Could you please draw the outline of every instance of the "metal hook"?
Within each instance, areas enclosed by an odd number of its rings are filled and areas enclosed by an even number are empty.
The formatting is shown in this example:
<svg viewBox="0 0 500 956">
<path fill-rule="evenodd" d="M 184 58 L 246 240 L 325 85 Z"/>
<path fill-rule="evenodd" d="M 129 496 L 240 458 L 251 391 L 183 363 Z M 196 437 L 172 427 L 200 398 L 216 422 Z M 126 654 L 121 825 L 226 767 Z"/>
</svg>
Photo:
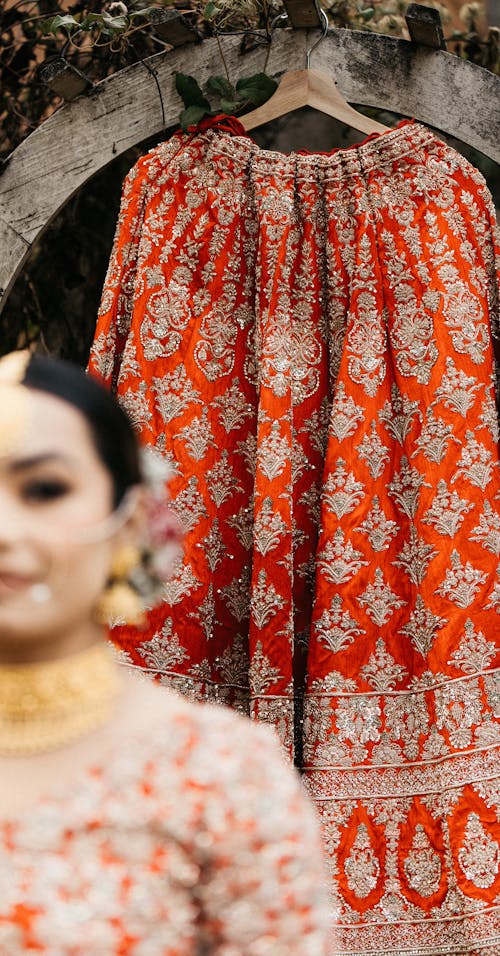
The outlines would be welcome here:
<svg viewBox="0 0 500 956">
<path fill-rule="evenodd" d="M 319 45 L 323 40 L 327 34 L 329 24 L 327 15 L 324 9 L 319 4 L 319 0 L 314 0 L 314 4 L 323 27 L 323 30 L 321 35 L 312 46 L 306 51 L 305 60 L 306 70 L 310 69 L 311 54 Z"/>
<path fill-rule="evenodd" d="M 272 21 L 270 27 L 270 33 L 272 37 L 277 24 L 281 21 L 288 19 L 288 13 L 281 13 L 276 16 Z"/>
</svg>

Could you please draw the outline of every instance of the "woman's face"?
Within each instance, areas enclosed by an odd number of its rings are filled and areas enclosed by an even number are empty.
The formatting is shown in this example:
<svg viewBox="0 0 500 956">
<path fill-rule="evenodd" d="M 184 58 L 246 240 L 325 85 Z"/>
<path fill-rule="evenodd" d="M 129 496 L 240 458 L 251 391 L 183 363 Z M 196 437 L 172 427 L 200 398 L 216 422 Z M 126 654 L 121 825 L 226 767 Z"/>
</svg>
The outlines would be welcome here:
<svg viewBox="0 0 500 956">
<path fill-rule="evenodd" d="M 0 459 L 0 652 L 17 647 L 22 658 L 51 655 L 51 648 L 69 642 L 75 651 L 96 632 L 93 613 L 108 576 L 112 553 L 116 546 L 116 535 L 100 535 L 101 524 L 113 510 L 113 489 L 111 476 L 98 455 L 87 421 L 76 408 L 64 401 L 42 391 L 30 390 L 28 423 L 14 449 Z"/>
</svg>

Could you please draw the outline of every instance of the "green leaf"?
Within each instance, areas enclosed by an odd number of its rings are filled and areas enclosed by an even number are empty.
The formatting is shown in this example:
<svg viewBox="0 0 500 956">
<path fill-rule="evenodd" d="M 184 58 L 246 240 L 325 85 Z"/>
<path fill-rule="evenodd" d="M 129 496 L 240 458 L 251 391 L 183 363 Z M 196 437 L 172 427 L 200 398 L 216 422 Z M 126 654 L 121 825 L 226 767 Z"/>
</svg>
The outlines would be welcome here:
<svg viewBox="0 0 500 956">
<path fill-rule="evenodd" d="M 123 16 L 119 16 L 113 17 L 106 13 L 102 15 L 104 24 L 110 29 L 114 32 L 120 32 L 126 29 L 128 25 L 127 17 Z"/>
<path fill-rule="evenodd" d="M 367 22 L 372 19 L 375 13 L 375 9 L 371 7 L 360 10 L 360 15 L 365 22 Z"/>
<path fill-rule="evenodd" d="M 216 4 L 212 0 L 208 0 L 208 1 L 203 12 L 203 16 L 205 20 L 210 20 L 219 12 Z"/>
<path fill-rule="evenodd" d="M 42 27 L 46 33 L 51 33 L 56 35 L 58 31 L 62 29 L 68 32 L 70 32 L 75 29 L 80 29 L 80 24 L 72 15 L 66 14 L 68 15 L 58 15 L 48 20 L 42 22 Z"/>
<path fill-rule="evenodd" d="M 222 112 L 228 115 L 233 115 L 241 109 L 244 104 L 241 100 L 228 100 L 222 97 L 220 104 Z"/>
<path fill-rule="evenodd" d="M 129 18 L 132 19 L 137 17 L 146 18 L 146 20 L 149 16 L 151 11 L 159 9 L 155 6 L 146 6 L 138 10 L 129 12 Z"/>
<path fill-rule="evenodd" d="M 206 110 L 210 110 L 210 103 L 203 94 L 201 89 L 198 83 L 194 77 L 178 72 L 175 75 L 176 88 L 183 101 L 186 108 L 194 106 L 198 107 L 202 107 Z"/>
<path fill-rule="evenodd" d="M 195 125 L 200 122 L 203 117 L 211 114 L 210 108 L 195 105 L 191 105 L 186 109 L 182 111 L 179 118 L 181 126 L 184 132 L 186 132 L 189 126 Z"/>
<path fill-rule="evenodd" d="M 223 97 L 230 98 L 234 98 L 235 92 L 233 85 L 223 76 L 209 76 L 206 86 L 208 94 L 217 95 Z"/>
<path fill-rule="evenodd" d="M 247 103 L 258 106 L 267 101 L 277 87 L 277 82 L 264 73 L 259 73 L 253 76 L 239 79 L 236 84 L 236 90 L 240 97 Z"/>
<path fill-rule="evenodd" d="M 81 24 L 82 30 L 90 31 L 95 25 L 104 35 L 111 36 L 116 35 L 125 31 L 128 27 L 128 18 L 124 16 L 111 17 L 108 13 L 102 14 L 90 13 L 82 19 Z"/>
</svg>

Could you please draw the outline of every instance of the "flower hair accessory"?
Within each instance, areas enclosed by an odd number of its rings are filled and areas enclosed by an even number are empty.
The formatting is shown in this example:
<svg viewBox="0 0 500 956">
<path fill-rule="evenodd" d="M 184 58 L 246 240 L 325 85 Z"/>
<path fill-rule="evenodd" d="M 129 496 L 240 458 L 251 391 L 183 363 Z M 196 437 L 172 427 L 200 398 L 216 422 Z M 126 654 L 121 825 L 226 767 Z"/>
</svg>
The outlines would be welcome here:
<svg viewBox="0 0 500 956">
<path fill-rule="evenodd" d="M 99 621 L 112 627 L 127 624 L 141 628 L 146 624 L 145 611 L 161 601 L 166 582 L 172 573 L 175 560 L 180 553 L 181 534 L 179 521 L 173 509 L 168 494 L 167 485 L 173 471 L 154 449 L 142 449 L 141 457 L 142 486 L 146 492 L 145 499 L 146 516 L 144 536 L 139 546 L 127 545 L 118 548 L 113 558 L 107 585 L 96 606 L 96 616 Z"/>
<path fill-rule="evenodd" d="M 156 450 L 149 447 L 141 450 L 141 470 L 146 491 L 146 539 L 143 544 L 142 561 L 132 572 L 131 582 L 143 599 L 146 604 L 154 604 L 161 596 L 165 582 L 171 575 L 177 546 L 180 552 L 180 543 L 182 535 L 180 523 L 172 506 L 167 489 L 168 483 L 172 476 L 172 468 Z"/>
</svg>

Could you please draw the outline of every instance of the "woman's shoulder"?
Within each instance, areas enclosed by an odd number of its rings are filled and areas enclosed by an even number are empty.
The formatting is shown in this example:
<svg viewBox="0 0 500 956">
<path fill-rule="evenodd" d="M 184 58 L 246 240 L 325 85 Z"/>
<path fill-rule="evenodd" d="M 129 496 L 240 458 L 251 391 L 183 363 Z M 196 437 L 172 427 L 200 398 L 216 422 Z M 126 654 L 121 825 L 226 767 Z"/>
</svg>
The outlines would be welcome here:
<svg viewBox="0 0 500 956">
<path fill-rule="evenodd" d="M 194 702 L 163 686 L 144 681 L 128 680 L 124 703 L 127 720 L 116 730 L 114 757 L 103 770 L 103 784 L 108 792 L 120 795 L 121 814 L 125 803 L 145 814 L 145 792 L 150 816 L 166 821 L 187 839 L 194 831 L 217 833 L 223 841 L 237 841 L 249 825 L 259 831 L 263 839 L 273 840 L 280 831 L 283 808 L 287 809 L 288 819 L 299 815 L 302 820 L 301 828 L 314 840 L 312 813 L 300 786 L 298 776 L 289 764 L 273 729 L 256 723 L 224 706 Z"/>
<path fill-rule="evenodd" d="M 298 777 L 273 728 L 257 723 L 225 706 L 191 701 L 169 688 L 143 680 L 130 680 L 126 705 L 129 724 L 120 730 L 119 775 L 126 768 L 131 775 L 143 780 L 147 777 L 158 794 L 175 791 L 189 797 L 199 797 L 204 806 L 244 807 L 247 812 L 270 814 L 270 801 L 275 804 L 305 800 Z"/>
<path fill-rule="evenodd" d="M 126 704 L 127 719 L 132 721 L 131 733 L 134 737 L 148 740 L 152 750 L 172 753 L 176 750 L 182 751 L 185 760 L 189 753 L 217 755 L 219 760 L 228 763 L 251 759 L 257 755 L 271 755 L 282 763 L 285 759 L 273 730 L 221 705 L 190 700 L 171 689 L 148 680 L 131 677 L 127 683 Z"/>
</svg>

